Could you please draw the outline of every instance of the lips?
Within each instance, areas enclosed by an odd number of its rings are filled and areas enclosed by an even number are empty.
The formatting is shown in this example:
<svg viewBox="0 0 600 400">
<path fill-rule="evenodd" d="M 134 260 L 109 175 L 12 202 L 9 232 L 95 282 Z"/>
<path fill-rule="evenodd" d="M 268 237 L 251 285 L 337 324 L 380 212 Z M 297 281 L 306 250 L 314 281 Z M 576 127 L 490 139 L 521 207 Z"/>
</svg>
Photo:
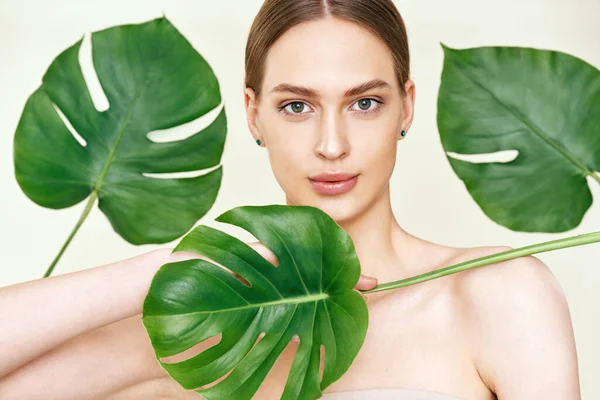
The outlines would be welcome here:
<svg viewBox="0 0 600 400">
<path fill-rule="evenodd" d="M 342 172 L 337 172 L 333 173 L 323 173 L 309 177 L 310 184 L 316 192 L 322 195 L 328 195 L 330 196 L 342 194 L 347 192 L 353 188 L 357 182 L 358 178 L 358 174 L 354 174 Z"/>
</svg>

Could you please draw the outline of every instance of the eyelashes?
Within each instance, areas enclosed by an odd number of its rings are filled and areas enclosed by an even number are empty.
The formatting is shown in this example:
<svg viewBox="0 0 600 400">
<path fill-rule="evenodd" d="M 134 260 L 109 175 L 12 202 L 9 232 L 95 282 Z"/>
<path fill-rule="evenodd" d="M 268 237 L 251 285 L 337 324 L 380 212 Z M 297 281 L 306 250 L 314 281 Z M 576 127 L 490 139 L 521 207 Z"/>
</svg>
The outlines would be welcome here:
<svg viewBox="0 0 600 400">
<path fill-rule="evenodd" d="M 361 101 L 368 100 L 375 104 L 376 106 L 367 110 L 357 109 L 352 109 L 353 111 L 357 111 L 358 113 L 363 115 L 376 113 L 380 111 L 384 104 L 383 101 L 373 98 L 362 98 L 353 103 L 354 105 Z M 279 112 L 291 117 L 301 117 L 309 113 L 299 113 L 288 111 L 286 108 L 291 105 L 296 104 L 300 104 L 304 105 L 303 110 L 307 107 L 309 107 L 305 102 L 301 101 L 291 101 L 282 106 L 278 107 Z"/>
</svg>

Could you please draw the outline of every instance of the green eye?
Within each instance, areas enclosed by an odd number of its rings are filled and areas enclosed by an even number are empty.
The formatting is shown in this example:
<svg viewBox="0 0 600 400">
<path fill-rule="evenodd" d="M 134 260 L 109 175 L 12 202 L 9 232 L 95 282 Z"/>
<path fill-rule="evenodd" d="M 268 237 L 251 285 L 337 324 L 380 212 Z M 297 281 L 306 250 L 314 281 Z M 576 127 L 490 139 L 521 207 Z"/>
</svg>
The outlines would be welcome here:
<svg viewBox="0 0 600 400">
<path fill-rule="evenodd" d="M 293 102 L 289 104 L 291 107 L 293 112 L 297 112 L 299 113 L 303 111 L 304 109 L 305 104 L 301 102 Z"/>
<path fill-rule="evenodd" d="M 370 108 L 372 101 L 371 99 L 362 99 L 357 102 L 359 106 L 362 110 L 367 110 Z"/>
<path fill-rule="evenodd" d="M 289 116 L 302 116 L 309 113 L 311 109 L 305 102 L 299 101 L 294 101 L 279 107 L 279 111 Z M 352 109 L 359 112 L 364 113 L 371 113 L 378 112 L 382 106 L 383 102 L 379 100 L 372 98 L 364 98 L 355 102 Z M 353 107 L 358 104 L 358 109 Z M 372 107 L 374 102 L 376 107 Z"/>
<path fill-rule="evenodd" d="M 309 111 L 310 107 L 306 103 L 299 101 L 295 101 L 286 104 L 286 105 L 279 107 L 279 111 L 284 113 L 285 115 L 295 117 L 303 116 L 308 113 L 302 111 Z M 308 110 L 304 109 L 308 108 Z"/>
<path fill-rule="evenodd" d="M 374 98 L 362 98 L 355 102 L 352 109 L 360 113 L 365 114 L 375 113 L 380 111 L 383 105 L 383 101 L 378 100 Z M 358 105 L 359 108 L 354 108 L 354 105 Z M 370 107 L 373 106 L 375 107 Z"/>
</svg>

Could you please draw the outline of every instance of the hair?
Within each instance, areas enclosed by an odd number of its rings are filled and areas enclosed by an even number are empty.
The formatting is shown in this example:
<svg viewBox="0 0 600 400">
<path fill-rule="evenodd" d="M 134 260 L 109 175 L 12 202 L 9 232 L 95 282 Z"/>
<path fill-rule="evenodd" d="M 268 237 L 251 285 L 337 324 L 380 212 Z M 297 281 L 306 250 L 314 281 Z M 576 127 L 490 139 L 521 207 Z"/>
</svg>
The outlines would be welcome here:
<svg viewBox="0 0 600 400">
<path fill-rule="evenodd" d="M 245 58 L 245 86 L 254 90 L 257 99 L 259 98 L 264 76 L 266 57 L 270 48 L 275 41 L 289 29 L 298 24 L 330 17 L 337 18 L 353 22 L 370 31 L 387 45 L 393 56 L 396 75 L 401 94 L 405 96 L 404 82 L 409 79 L 410 69 L 410 60 L 407 34 L 403 20 L 392 0 L 265 0 L 257 14 L 250 29 L 246 45 Z"/>
</svg>

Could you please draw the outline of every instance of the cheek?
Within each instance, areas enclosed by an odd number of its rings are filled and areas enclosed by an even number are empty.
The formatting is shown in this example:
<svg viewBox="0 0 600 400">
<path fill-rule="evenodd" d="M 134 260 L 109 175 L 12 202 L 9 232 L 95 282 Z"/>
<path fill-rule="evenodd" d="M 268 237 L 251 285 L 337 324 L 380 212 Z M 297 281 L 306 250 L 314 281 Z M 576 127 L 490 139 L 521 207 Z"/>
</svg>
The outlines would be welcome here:
<svg viewBox="0 0 600 400">
<path fill-rule="evenodd" d="M 377 175 L 385 179 L 390 176 L 395 164 L 396 158 L 396 153 L 398 142 L 395 130 L 392 128 L 387 129 L 379 129 L 373 132 L 369 135 L 363 135 L 355 144 L 356 158 L 360 158 L 364 173 L 372 176 Z"/>
<path fill-rule="evenodd" d="M 298 191 L 302 185 L 298 184 L 311 172 L 306 170 L 306 167 L 311 165 L 305 152 L 304 148 L 290 141 L 271 140 L 267 145 L 267 149 L 270 163 L 273 174 L 280 186 L 289 197 L 296 197 L 294 193 Z"/>
<path fill-rule="evenodd" d="M 313 147 L 311 140 L 312 127 L 298 124 L 283 123 L 276 121 L 272 121 L 271 128 L 265 136 L 266 140 L 266 146 L 273 171 L 276 176 L 285 177 L 303 177 L 311 173 L 305 169 L 314 163 L 314 154 L 310 151 Z"/>
<path fill-rule="evenodd" d="M 307 155 L 304 147 L 291 141 L 279 141 L 275 142 L 271 141 L 267 146 L 270 161 L 275 174 L 279 174 L 296 175 L 304 173 L 303 166 L 311 165 L 307 161 Z"/>
</svg>

